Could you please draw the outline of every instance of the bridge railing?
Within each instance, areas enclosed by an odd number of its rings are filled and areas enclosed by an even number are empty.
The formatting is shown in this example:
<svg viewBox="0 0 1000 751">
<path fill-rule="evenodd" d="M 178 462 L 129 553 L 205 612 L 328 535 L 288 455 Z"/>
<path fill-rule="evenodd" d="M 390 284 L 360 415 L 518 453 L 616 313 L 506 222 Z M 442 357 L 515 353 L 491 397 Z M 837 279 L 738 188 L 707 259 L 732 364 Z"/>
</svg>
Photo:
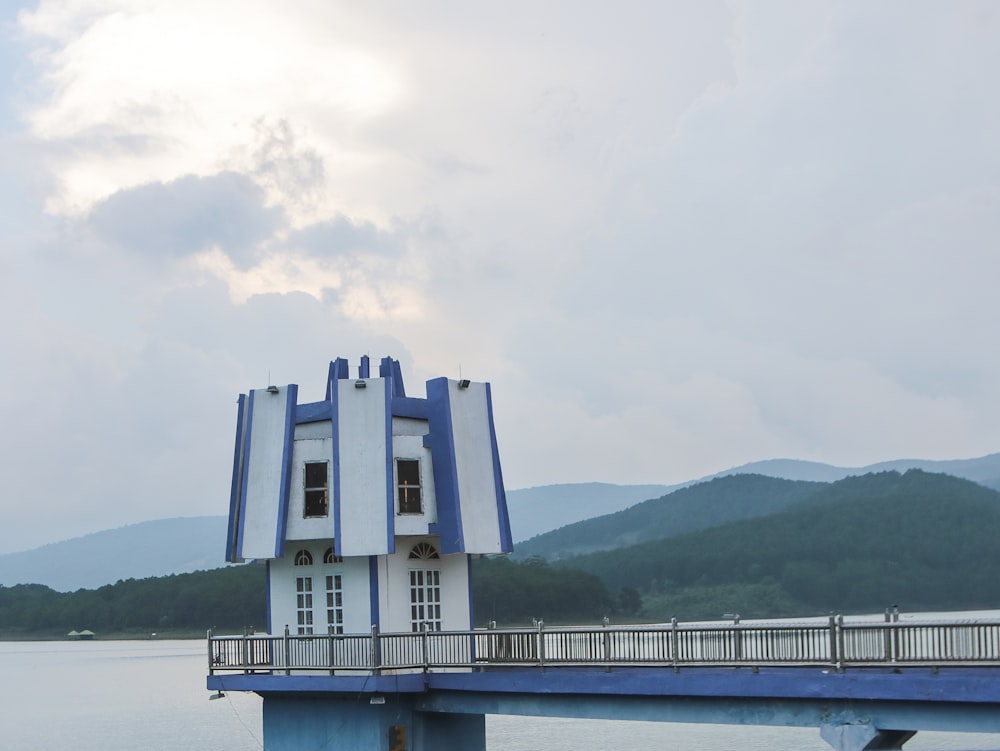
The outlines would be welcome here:
<svg viewBox="0 0 1000 751">
<path fill-rule="evenodd" d="M 339 672 L 525 666 L 602 666 L 606 668 L 636 666 L 692 667 L 697 666 L 831 666 L 838 668 L 879 665 L 1000 665 L 1000 621 L 848 622 L 841 615 L 824 622 L 796 623 L 792 622 L 683 624 L 675 620 L 668 624 L 563 628 L 538 627 L 447 632 L 391 633 L 342 634 L 284 635 L 215 635 L 209 632 L 208 645 L 209 674 L 225 671 L 285 673 L 308 671 Z"/>
</svg>

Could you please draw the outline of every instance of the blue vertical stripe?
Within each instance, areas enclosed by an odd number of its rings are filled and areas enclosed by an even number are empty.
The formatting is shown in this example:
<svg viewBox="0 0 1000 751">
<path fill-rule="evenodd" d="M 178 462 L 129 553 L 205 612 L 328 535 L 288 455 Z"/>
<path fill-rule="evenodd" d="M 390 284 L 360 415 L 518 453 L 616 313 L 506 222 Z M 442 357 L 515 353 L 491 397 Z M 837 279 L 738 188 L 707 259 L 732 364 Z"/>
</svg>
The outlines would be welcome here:
<svg viewBox="0 0 1000 751">
<path fill-rule="evenodd" d="M 380 616 L 379 591 L 378 556 L 369 556 L 369 578 L 370 606 L 371 624 L 378 625 L 381 631 Z"/>
<path fill-rule="evenodd" d="M 493 415 L 491 388 L 488 382 L 485 387 L 488 423 L 493 462 L 494 478 L 494 486 L 496 495 L 497 513 L 501 550 L 505 553 L 513 552 L 513 544 L 500 461 Z"/>
<path fill-rule="evenodd" d="M 388 381 L 383 381 L 384 387 L 385 433 L 386 493 L 386 516 L 387 552 L 391 554 L 395 552 L 395 502 L 394 465 L 394 457 L 392 431 L 392 399 L 393 395 Z"/>
<path fill-rule="evenodd" d="M 466 577 L 468 589 L 469 607 L 469 620 L 468 629 L 473 631 L 475 622 L 472 572 L 473 560 L 473 555 L 466 554 L 465 559 L 467 568 L 466 571 Z M 475 652 L 475 639 L 472 639 L 472 646 L 473 651 L 472 658 L 472 662 L 475 662 L 476 657 Z"/>
<path fill-rule="evenodd" d="M 275 557 L 280 557 L 284 554 L 291 481 L 294 450 L 295 411 L 297 403 L 297 384 L 289 384 L 286 388 L 286 397 L 284 435 L 278 516 L 276 527 Z"/>
<path fill-rule="evenodd" d="M 334 522 L 334 548 L 336 556 L 343 555 L 342 548 L 341 513 L 341 486 L 339 417 L 339 393 L 336 380 L 331 380 L 328 385 L 328 397 L 330 401 L 331 409 L 332 451 L 332 479 L 331 477 Z"/>
<path fill-rule="evenodd" d="M 331 400 L 331 390 L 335 390 L 337 380 L 346 379 L 349 377 L 349 364 L 347 360 L 343 358 L 338 358 L 330 363 L 328 373 L 328 378 L 326 399 Z"/>
<path fill-rule="evenodd" d="M 266 614 L 267 624 L 266 622 L 267 633 L 274 634 L 273 625 L 272 607 L 271 586 L 271 560 L 267 559 L 265 563 L 266 596 L 267 600 L 267 610 Z"/>
<path fill-rule="evenodd" d="M 405 397 L 405 391 L 401 368 L 399 362 L 389 357 L 384 357 L 380 362 L 379 373 L 380 377 L 387 378 L 392 380 L 392 395 L 398 397 Z"/>
<path fill-rule="evenodd" d="M 243 443 L 247 435 L 244 423 L 246 416 L 246 395 L 240 393 L 238 401 L 238 411 L 233 466 L 229 515 L 227 530 L 227 545 L 225 559 L 229 563 L 238 562 L 237 548 L 237 536 L 240 528 L 243 467 L 245 456 L 243 450 Z"/>
<path fill-rule="evenodd" d="M 243 545 L 245 537 L 245 527 L 248 477 L 249 473 L 249 459 L 252 439 L 253 414 L 255 394 L 255 390 L 250 390 L 246 403 L 246 412 L 243 448 L 244 459 L 241 470 L 240 507 L 238 523 L 238 533 L 236 558 L 243 559 Z"/>
<path fill-rule="evenodd" d="M 370 376 L 370 359 L 367 355 L 361 357 L 359 372 L 359 378 L 364 379 L 368 379 Z"/>
<path fill-rule="evenodd" d="M 450 381 L 443 377 L 427 381 L 428 424 L 438 516 L 438 524 L 442 553 L 464 552 L 464 540 L 457 474 L 457 464 L 450 398 Z"/>
</svg>

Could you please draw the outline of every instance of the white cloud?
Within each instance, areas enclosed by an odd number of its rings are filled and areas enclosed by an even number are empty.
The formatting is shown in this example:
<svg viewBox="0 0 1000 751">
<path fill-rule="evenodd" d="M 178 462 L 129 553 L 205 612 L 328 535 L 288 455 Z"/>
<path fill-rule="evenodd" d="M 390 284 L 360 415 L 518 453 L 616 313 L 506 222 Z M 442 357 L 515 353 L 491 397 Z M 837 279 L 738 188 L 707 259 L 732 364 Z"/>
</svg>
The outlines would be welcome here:
<svg viewBox="0 0 1000 751">
<path fill-rule="evenodd" d="M 36 137 L 64 145 L 65 153 L 59 160 L 63 189 L 50 200 L 51 210 L 80 212 L 117 190 L 154 181 L 170 181 L 184 175 L 208 175 L 218 170 L 234 152 L 252 142 L 260 119 L 278 118 L 315 128 L 306 138 L 340 169 L 350 172 L 378 160 L 378 156 L 344 148 L 354 130 L 393 107 L 402 94 L 404 75 L 392 63 L 353 43 L 351 33 L 356 22 L 343 7 L 316 14 L 316 8 L 299 7 L 299 12 L 262 2 L 145 2 L 139 4 L 115 0 L 70 6 L 51 0 L 20 16 L 23 29 L 40 40 L 39 54 L 49 95 L 29 111 L 29 122 Z"/>
<path fill-rule="evenodd" d="M 1000 107 L 992 80 L 1000 62 L 1000 14 L 993 3 L 668 3 L 451 5 L 225 2 L 182 0 L 44 0 L 20 15 L 21 46 L 31 47 L 36 78 L 21 74 L 4 95 L 22 109 L 24 129 L 0 138 L 0 193 L 18 210 L 2 220 L 13 236 L 0 251 L 0 312 L 20 323 L 0 335 L 0 344 L 16 366 L 1 374 L 0 423 L 25 427 L 4 433 L 0 469 L 30 496 L 52 434 L 86 435 L 86 445 L 60 467 L 82 497 L 63 507 L 68 527 L 224 507 L 233 397 L 268 380 L 296 382 L 318 399 L 328 358 L 399 356 L 411 388 L 441 373 L 492 380 L 506 479 L 512 487 L 584 479 L 626 482 L 677 482 L 752 460 L 783 456 L 857 464 L 909 455 L 945 459 L 995 451 L 1000 406 L 1000 358 L 991 345 L 1000 320 L 995 304 Z M 156 487 L 141 505 L 129 500 L 144 468 Z"/>
</svg>

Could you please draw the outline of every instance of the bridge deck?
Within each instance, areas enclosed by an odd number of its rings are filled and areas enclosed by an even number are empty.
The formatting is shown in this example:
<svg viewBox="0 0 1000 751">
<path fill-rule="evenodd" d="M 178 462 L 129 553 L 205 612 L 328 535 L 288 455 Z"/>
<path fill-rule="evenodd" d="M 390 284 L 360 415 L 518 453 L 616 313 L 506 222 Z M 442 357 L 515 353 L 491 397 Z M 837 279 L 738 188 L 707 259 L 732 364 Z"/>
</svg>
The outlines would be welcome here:
<svg viewBox="0 0 1000 751">
<path fill-rule="evenodd" d="M 322 713 L 346 700 L 355 710 L 365 696 L 374 704 L 393 701 L 417 713 L 454 717 L 490 714 L 820 727 L 829 742 L 843 751 L 871 748 L 898 748 L 917 730 L 1000 732 L 1000 623 L 979 621 L 851 622 L 837 617 L 823 623 L 715 624 L 548 629 L 544 628 L 407 634 L 210 636 L 208 689 L 253 691 L 280 705 L 286 698 L 324 702 Z"/>
</svg>

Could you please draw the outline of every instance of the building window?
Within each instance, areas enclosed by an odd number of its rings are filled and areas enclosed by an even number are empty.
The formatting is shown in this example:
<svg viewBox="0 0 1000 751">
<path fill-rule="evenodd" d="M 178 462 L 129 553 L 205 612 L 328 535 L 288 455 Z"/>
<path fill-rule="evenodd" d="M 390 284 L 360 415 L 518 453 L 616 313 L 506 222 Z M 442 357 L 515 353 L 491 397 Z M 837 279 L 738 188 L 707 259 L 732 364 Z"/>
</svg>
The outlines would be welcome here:
<svg viewBox="0 0 1000 751">
<path fill-rule="evenodd" d="M 326 598 L 328 633 L 344 634 L 342 574 L 326 576 Z"/>
<path fill-rule="evenodd" d="M 301 549 L 296 553 L 294 561 L 294 566 L 309 566 L 313 564 L 313 558 L 310 552 L 305 549 Z"/>
<path fill-rule="evenodd" d="M 419 542 L 410 550 L 409 559 L 430 560 L 434 560 L 439 559 L 439 554 L 434 546 L 426 542 Z"/>
<path fill-rule="evenodd" d="M 323 564 L 337 564 L 345 562 L 342 556 L 335 555 L 332 547 L 328 547 L 324 553 Z"/>
<path fill-rule="evenodd" d="M 297 634 L 313 634 L 313 628 L 312 577 L 296 577 L 296 586 Z"/>
<path fill-rule="evenodd" d="M 420 478 L 420 465 L 419 460 L 405 459 L 396 459 L 397 482 L 398 514 L 417 514 L 422 513 Z"/>
<path fill-rule="evenodd" d="M 416 632 L 425 630 L 441 631 L 441 616 L 440 571 L 435 569 L 409 570 L 411 609 L 411 631 Z"/>
<path fill-rule="evenodd" d="M 328 462 L 307 462 L 304 466 L 304 517 L 324 517 L 328 515 Z"/>
</svg>

